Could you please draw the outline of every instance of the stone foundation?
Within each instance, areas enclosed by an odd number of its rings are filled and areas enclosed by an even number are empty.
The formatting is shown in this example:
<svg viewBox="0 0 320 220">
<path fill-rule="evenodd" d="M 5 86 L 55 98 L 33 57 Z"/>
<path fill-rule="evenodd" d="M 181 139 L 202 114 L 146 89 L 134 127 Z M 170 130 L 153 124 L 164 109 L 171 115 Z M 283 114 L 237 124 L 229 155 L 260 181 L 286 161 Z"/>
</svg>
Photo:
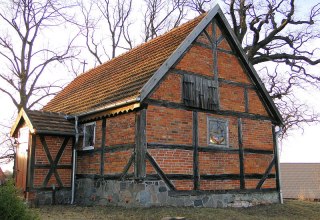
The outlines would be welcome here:
<svg viewBox="0 0 320 220">
<path fill-rule="evenodd" d="M 62 189 L 60 190 L 56 190 L 54 194 L 53 191 L 43 191 L 33 192 L 34 195 L 32 199 L 28 199 L 28 203 L 29 202 L 31 206 L 37 207 L 40 205 L 57 205 L 70 204 L 71 200 L 71 190 Z"/>
<path fill-rule="evenodd" d="M 233 192 L 217 193 L 203 192 L 199 193 L 179 192 L 180 191 L 174 192 L 170 191 L 163 181 L 146 181 L 139 183 L 132 181 L 100 180 L 94 180 L 86 178 L 84 179 L 78 179 L 76 186 L 76 203 L 82 205 L 88 206 L 95 205 L 111 205 L 129 207 L 171 206 L 180 206 L 203 207 L 246 207 L 263 204 L 279 203 L 279 193 L 275 191 L 265 192 Z"/>
</svg>

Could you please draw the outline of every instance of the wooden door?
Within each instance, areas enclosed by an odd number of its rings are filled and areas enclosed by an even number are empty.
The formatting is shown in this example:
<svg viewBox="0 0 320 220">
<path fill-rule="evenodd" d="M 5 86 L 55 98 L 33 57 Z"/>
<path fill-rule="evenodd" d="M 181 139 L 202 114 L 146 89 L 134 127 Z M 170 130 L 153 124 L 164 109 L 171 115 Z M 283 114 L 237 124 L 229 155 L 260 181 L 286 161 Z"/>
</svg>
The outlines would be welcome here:
<svg viewBox="0 0 320 220">
<path fill-rule="evenodd" d="M 16 187 L 22 191 L 23 192 L 25 192 L 26 188 L 27 178 L 27 169 L 28 151 L 29 133 L 29 129 L 26 127 L 19 129 L 18 144 L 16 158 Z"/>
</svg>

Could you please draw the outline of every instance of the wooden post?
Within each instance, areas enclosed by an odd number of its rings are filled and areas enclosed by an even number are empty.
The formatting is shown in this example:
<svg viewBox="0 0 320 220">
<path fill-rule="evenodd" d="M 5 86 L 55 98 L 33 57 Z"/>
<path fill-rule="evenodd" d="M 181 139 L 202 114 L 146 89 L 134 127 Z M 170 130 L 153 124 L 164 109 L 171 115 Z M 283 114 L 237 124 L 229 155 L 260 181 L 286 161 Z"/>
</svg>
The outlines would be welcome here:
<svg viewBox="0 0 320 220">
<path fill-rule="evenodd" d="M 101 141 L 101 156 L 100 171 L 100 175 L 103 176 L 104 174 L 104 159 L 106 138 L 106 118 L 103 118 L 102 121 L 102 131 L 101 138 L 102 136 Z"/>
<path fill-rule="evenodd" d="M 244 158 L 243 141 L 242 125 L 242 121 L 241 118 L 238 118 L 238 137 L 239 151 L 239 155 L 240 179 L 240 189 L 245 189 L 245 175 L 244 162 Z"/>
<path fill-rule="evenodd" d="M 193 150 L 193 166 L 194 184 L 194 190 L 198 190 L 200 188 L 200 184 L 199 165 L 199 161 L 198 142 L 198 112 L 193 111 Z"/>
<path fill-rule="evenodd" d="M 146 109 L 143 109 L 139 112 L 137 112 L 136 116 L 136 120 L 135 141 L 135 172 L 134 172 L 136 181 L 137 180 L 143 180 L 146 176 L 146 148 Z"/>
</svg>

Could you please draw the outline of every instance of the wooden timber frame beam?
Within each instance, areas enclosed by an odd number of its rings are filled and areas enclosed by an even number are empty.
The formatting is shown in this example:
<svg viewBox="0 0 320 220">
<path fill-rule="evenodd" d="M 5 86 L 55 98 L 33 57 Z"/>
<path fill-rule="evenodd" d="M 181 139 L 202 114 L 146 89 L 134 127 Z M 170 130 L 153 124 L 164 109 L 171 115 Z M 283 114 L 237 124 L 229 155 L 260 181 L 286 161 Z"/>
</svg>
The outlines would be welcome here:
<svg viewBox="0 0 320 220">
<path fill-rule="evenodd" d="M 240 179 L 240 189 L 245 189 L 245 176 L 244 159 L 243 141 L 242 123 L 242 119 L 240 118 L 238 118 L 238 137 L 239 153 L 239 157 Z"/>
<path fill-rule="evenodd" d="M 137 112 L 136 116 L 135 141 L 135 154 L 134 165 L 135 163 L 134 170 L 134 176 L 136 180 L 141 181 L 146 178 L 146 154 L 147 150 L 146 135 L 146 108 L 144 108 Z"/>
<path fill-rule="evenodd" d="M 59 187 L 63 187 L 63 184 L 61 179 L 57 171 L 58 165 L 58 163 L 67 145 L 70 138 L 70 136 L 66 136 L 64 139 L 62 144 L 54 160 L 53 159 L 45 139 L 45 136 L 41 135 L 39 135 L 42 146 L 46 154 L 48 161 L 50 165 L 50 168 L 42 184 L 42 187 L 46 187 L 46 186 L 52 175 L 53 174 L 54 175 L 59 186 Z"/>
<path fill-rule="evenodd" d="M 193 172 L 194 186 L 194 190 L 196 190 L 200 189 L 200 183 L 199 164 L 199 160 L 198 141 L 198 112 L 194 111 L 193 112 L 193 138 L 192 140 L 194 149 L 193 152 Z"/>
</svg>

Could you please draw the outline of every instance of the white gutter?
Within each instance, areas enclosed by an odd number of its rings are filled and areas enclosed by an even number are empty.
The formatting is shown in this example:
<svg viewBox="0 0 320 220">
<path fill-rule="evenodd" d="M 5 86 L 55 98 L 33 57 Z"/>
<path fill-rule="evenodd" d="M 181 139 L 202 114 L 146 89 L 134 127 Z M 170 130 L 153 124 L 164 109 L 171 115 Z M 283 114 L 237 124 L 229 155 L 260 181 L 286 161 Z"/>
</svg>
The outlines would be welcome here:
<svg viewBox="0 0 320 220">
<path fill-rule="evenodd" d="M 75 184 L 76 166 L 76 159 L 77 153 L 76 155 L 77 149 L 77 148 L 79 140 L 78 122 L 78 118 L 76 115 L 75 118 L 75 133 L 76 131 L 75 138 L 75 143 L 73 147 L 73 152 L 72 169 L 72 187 L 71 204 L 74 204 L 75 198 Z"/>
<path fill-rule="evenodd" d="M 280 165 L 280 161 L 279 163 L 280 159 L 279 149 L 278 140 L 280 135 L 282 131 L 282 127 L 279 127 L 279 130 L 275 133 L 276 139 L 276 148 L 278 157 L 276 166 L 278 166 L 278 170 L 279 174 L 278 176 L 279 180 L 279 195 L 280 203 L 283 204 L 283 198 L 281 183 L 281 177 L 280 172 L 281 174 L 280 169 L 281 171 Z"/>
</svg>

